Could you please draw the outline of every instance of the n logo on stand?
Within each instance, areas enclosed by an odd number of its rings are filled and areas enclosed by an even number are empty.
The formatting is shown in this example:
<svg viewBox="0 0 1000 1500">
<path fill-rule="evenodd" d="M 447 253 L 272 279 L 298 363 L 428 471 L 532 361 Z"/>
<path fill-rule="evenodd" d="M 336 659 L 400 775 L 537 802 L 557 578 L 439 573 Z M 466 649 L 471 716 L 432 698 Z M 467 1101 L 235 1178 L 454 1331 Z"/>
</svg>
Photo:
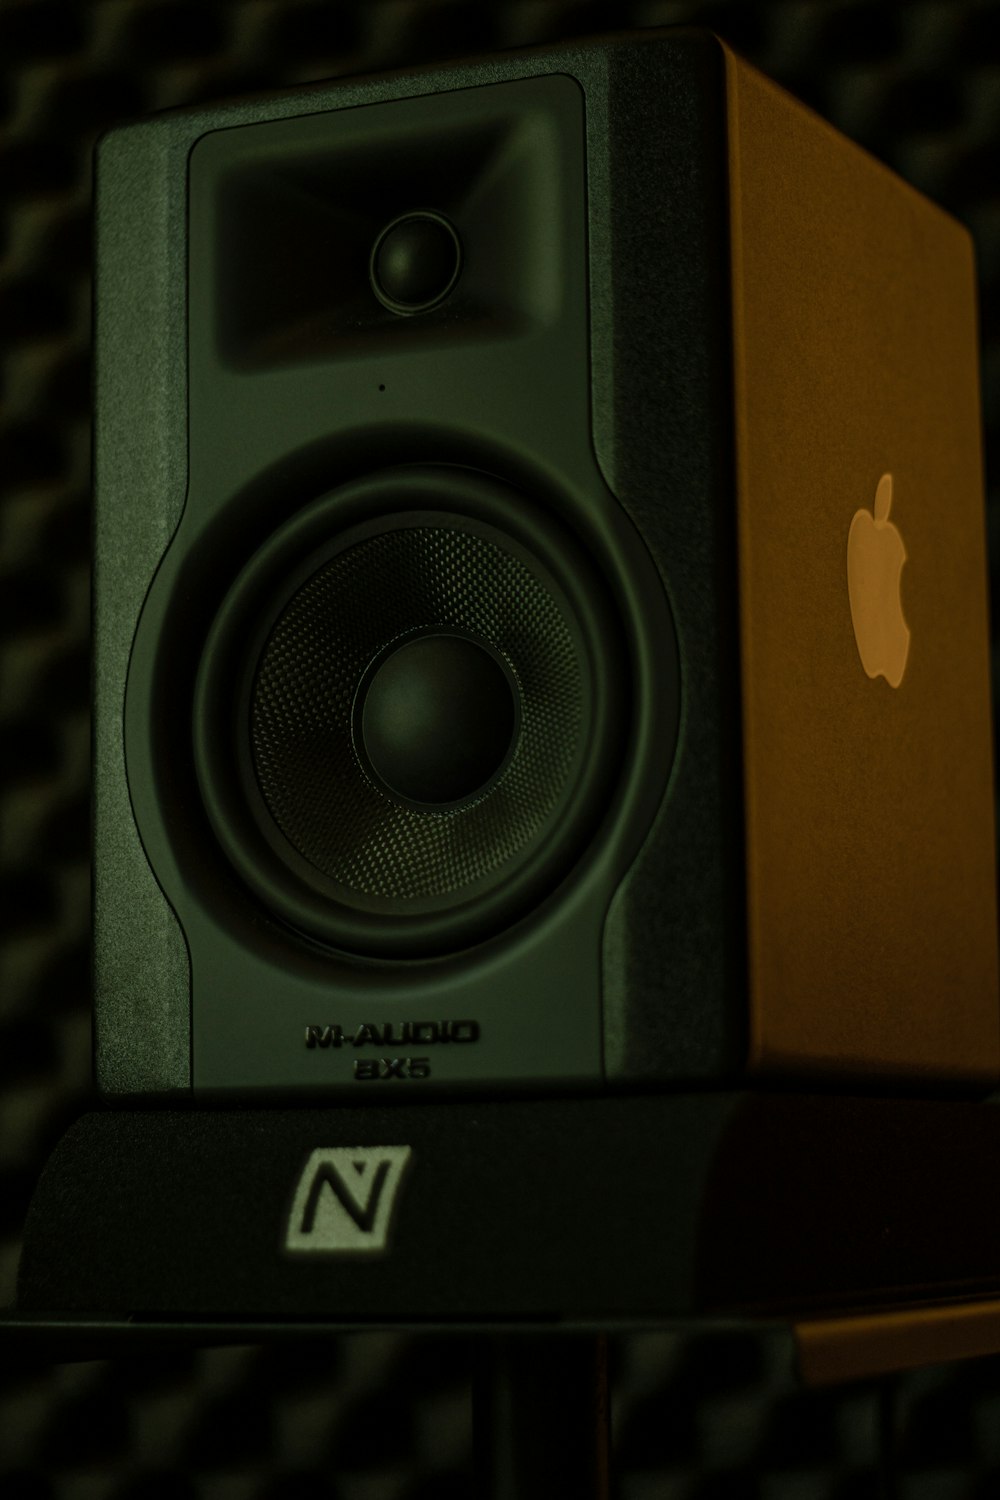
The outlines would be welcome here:
<svg viewBox="0 0 1000 1500">
<path fill-rule="evenodd" d="M 385 1253 L 398 1190 L 411 1155 L 410 1146 L 363 1146 L 355 1147 L 318 1148 L 312 1152 L 299 1177 L 287 1222 L 284 1243 L 286 1252 L 352 1255 Z"/>
</svg>

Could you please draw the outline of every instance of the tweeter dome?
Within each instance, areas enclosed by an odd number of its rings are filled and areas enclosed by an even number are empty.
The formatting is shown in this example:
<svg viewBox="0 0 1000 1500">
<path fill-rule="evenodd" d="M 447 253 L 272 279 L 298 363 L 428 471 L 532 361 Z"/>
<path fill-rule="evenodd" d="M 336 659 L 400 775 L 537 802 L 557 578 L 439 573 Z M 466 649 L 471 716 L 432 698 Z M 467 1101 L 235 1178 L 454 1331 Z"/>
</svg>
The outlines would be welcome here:
<svg viewBox="0 0 1000 1500">
<path fill-rule="evenodd" d="M 453 224 L 444 216 L 431 210 L 416 210 L 400 215 L 381 230 L 372 248 L 369 271 L 372 288 L 381 303 L 390 310 L 405 315 L 426 312 L 447 297 L 457 282 L 461 268 L 461 242 Z"/>
</svg>

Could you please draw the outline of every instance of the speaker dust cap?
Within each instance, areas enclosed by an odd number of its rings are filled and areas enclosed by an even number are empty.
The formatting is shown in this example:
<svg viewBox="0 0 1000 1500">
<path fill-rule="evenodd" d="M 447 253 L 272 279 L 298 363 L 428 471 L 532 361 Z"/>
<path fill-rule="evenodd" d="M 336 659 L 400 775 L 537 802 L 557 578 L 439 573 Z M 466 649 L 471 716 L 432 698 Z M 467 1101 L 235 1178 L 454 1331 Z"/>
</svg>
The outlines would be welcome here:
<svg viewBox="0 0 1000 1500">
<path fill-rule="evenodd" d="M 329 946 L 372 957 L 413 957 L 460 950 L 511 924 L 546 897 L 579 857 L 606 809 L 623 749 L 625 660 L 616 616 L 600 573 L 570 533 L 525 495 L 480 473 L 448 467 L 406 466 L 369 475 L 319 498 L 272 534 L 234 581 L 210 629 L 194 689 L 194 756 L 199 785 L 213 831 L 242 880 L 277 918 Z"/>
</svg>

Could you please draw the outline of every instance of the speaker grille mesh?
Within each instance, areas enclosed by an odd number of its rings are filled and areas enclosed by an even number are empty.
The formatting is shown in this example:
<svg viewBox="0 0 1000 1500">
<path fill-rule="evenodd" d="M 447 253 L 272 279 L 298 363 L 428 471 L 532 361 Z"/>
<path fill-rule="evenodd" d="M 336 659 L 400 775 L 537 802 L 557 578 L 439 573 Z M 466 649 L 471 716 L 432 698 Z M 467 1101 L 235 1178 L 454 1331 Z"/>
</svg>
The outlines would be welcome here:
<svg viewBox="0 0 1000 1500">
<path fill-rule="evenodd" d="M 262 652 L 251 697 L 250 732 L 255 773 L 267 809 L 292 846 L 324 876 L 364 896 L 400 900 L 445 896 L 496 872 L 538 834 L 563 795 L 581 751 L 584 692 L 580 662 L 560 602 L 525 562 L 491 541 L 465 530 L 415 526 L 381 533 L 337 555 L 301 585 L 281 613 Z M 503 775 L 477 799 L 458 807 L 427 811 L 400 805 L 368 777 L 354 748 L 351 726 L 354 695 L 367 664 L 389 642 L 424 627 L 451 627 L 483 637 L 506 658 L 522 692 L 520 741 Z"/>
</svg>

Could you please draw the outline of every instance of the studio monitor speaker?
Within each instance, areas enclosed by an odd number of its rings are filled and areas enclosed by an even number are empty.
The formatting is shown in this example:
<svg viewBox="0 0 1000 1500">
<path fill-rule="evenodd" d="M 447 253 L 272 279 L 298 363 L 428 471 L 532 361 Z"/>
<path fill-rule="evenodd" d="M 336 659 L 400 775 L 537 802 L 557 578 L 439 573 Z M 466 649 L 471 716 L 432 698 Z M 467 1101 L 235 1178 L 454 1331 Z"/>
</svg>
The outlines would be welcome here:
<svg viewBox="0 0 1000 1500">
<path fill-rule="evenodd" d="M 110 131 L 96 149 L 95 965 L 97 1077 L 107 1096 L 413 1100 L 464 1091 L 638 1088 L 792 1080 L 843 1087 L 991 1090 L 1000 1073 L 990 679 L 974 261 L 967 231 L 703 31 L 631 32 L 181 110 Z"/>
</svg>

